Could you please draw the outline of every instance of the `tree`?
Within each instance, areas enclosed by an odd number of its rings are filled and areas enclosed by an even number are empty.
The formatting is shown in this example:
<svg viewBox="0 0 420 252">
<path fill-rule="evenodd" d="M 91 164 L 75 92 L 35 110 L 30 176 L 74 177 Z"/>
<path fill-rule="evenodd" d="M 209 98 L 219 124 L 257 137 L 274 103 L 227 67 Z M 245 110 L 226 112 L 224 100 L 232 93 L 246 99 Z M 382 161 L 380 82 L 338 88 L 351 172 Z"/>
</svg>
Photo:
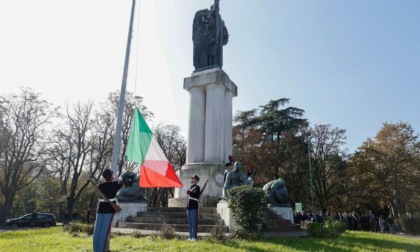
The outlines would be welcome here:
<svg viewBox="0 0 420 252">
<path fill-rule="evenodd" d="M 376 135 L 374 139 L 368 139 L 359 149 L 352 159 L 351 164 L 355 186 L 349 188 L 353 194 L 361 195 L 365 200 L 365 204 L 371 207 L 382 207 L 390 205 L 395 214 L 418 210 L 420 209 L 420 198 L 417 193 L 420 189 L 420 177 L 419 162 L 420 144 L 417 140 L 418 136 L 410 125 L 406 123 L 401 122 L 396 124 L 388 123 L 384 123 L 381 129 Z M 357 186 L 361 186 L 363 191 L 357 189 Z"/>
<path fill-rule="evenodd" d="M 186 142 L 180 134 L 180 130 L 179 126 L 160 123 L 153 129 L 153 133 L 156 140 L 159 144 L 162 149 L 168 160 L 173 166 L 175 170 L 179 170 L 185 164 L 186 154 Z M 147 189 L 146 192 L 149 206 L 168 206 L 168 201 L 169 195 L 173 195 L 173 190 L 169 188 L 155 188 L 151 189 Z"/>
<path fill-rule="evenodd" d="M 255 128 L 256 121 L 257 121 L 255 116 L 258 110 L 254 109 L 253 110 L 247 111 L 238 111 L 235 116 L 233 120 L 236 124 L 234 127 L 234 137 L 235 135 L 234 141 L 244 141 L 248 130 L 253 128 L 254 126 Z"/>
<path fill-rule="evenodd" d="M 312 150 L 311 154 L 313 173 L 313 183 L 316 200 L 320 208 L 325 210 L 328 207 L 331 200 L 336 197 L 340 197 L 345 191 L 344 187 L 346 162 L 345 163 L 346 155 L 345 151 L 341 150 L 341 146 L 345 144 L 346 135 L 345 134 L 346 130 L 332 127 L 332 126 L 328 124 L 326 125 L 315 125 L 314 129 L 310 130 L 312 134 L 311 142 Z"/>
<path fill-rule="evenodd" d="M 310 205 L 311 203 L 310 196 L 310 184 L 308 150 L 308 145 L 306 137 L 306 129 L 295 129 L 283 133 L 283 140 L 280 144 L 280 176 L 286 183 L 289 195 L 289 200 L 291 203 L 296 202 L 301 202 L 305 205 Z"/>
<path fill-rule="evenodd" d="M 4 203 L 0 211 L 0 224 L 4 223 L 5 219 L 9 216 L 12 209 L 14 200 L 17 192 L 32 183 L 42 172 L 45 166 L 45 162 L 44 157 L 49 134 L 47 126 L 51 123 L 51 119 L 55 114 L 57 108 L 52 108 L 51 104 L 46 101 L 41 99 L 40 94 L 35 92 L 31 89 L 22 87 L 20 93 L 16 95 L 1 96 L 0 113 L 0 122 L 1 128 L 0 137 L 2 141 L 0 151 L 0 188 L 2 197 Z"/>
<path fill-rule="evenodd" d="M 244 164 L 244 166 L 250 165 L 256 168 L 256 174 L 254 177 L 254 184 L 260 185 L 276 178 L 281 175 L 283 149 L 286 146 L 285 141 L 285 135 L 290 134 L 298 137 L 300 129 L 305 129 L 308 125 L 307 120 L 302 118 L 304 110 L 293 107 L 288 107 L 284 109 L 280 109 L 281 106 L 285 106 L 290 100 L 282 97 L 281 99 L 268 101 L 268 105 L 260 106 L 260 110 L 255 109 L 238 113 L 233 117 L 236 124 L 233 128 L 234 152 L 234 156 Z M 288 136 L 287 141 L 293 138 Z"/>
<path fill-rule="evenodd" d="M 58 158 L 53 159 L 58 165 L 56 170 L 53 166 L 51 169 L 58 174 L 61 182 L 61 187 L 62 195 L 66 196 L 67 203 L 66 207 L 69 213 L 73 213 L 73 208 L 77 200 L 90 181 L 86 180 L 80 180 L 85 169 L 90 168 L 91 174 L 95 174 L 100 168 L 94 165 L 95 161 L 93 158 L 95 151 L 95 143 L 102 141 L 96 136 L 92 130 L 94 125 L 92 118 L 93 110 L 93 102 L 90 101 L 84 104 L 79 102 L 72 107 L 67 105 L 64 117 L 64 125 L 56 130 L 55 135 L 55 143 L 50 154 Z M 105 160 L 102 154 L 100 160 Z"/>
<path fill-rule="evenodd" d="M 160 123 L 153 130 L 155 138 L 159 144 L 169 161 L 173 166 L 175 170 L 179 170 L 185 163 L 186 155 L 186 143 L 185 139 L 181 135 L 179 126 Z"/>
<path fill-rule="evenodd" d="M 68 212 L 73 212 L 77 201 L 83 198 L 83 202 L 88 202 L 89 206 L 85 206 L 84 208 L 92 207 L 94 194 L 89 200 L 85 200 L 87 197 L 85 191 L 89 184 L 89 177 L 99 181 L 102 171 L 106 168 L 110 168 L 112 160 L 113 140 L 114 140 L 116 119 L 118 108 L 119 94 L 115 92 L 109 95 L 107 101 L 101 104 L 95 109 L 94 103 L 90 101 L 84 104 L 79 103 L 74 105 L 73 107 L 67 106 L 66 113 L 63 117 L 64 123 L 57 130 L 55 136 L 55 143 L 51 149 L 50 153 L 51 159 L 51 166 L 57 176 L 59 177 L 62 184 L 61 190 L 62 195 L 66 195 L 67 203 L 66 207 Z M 124 155 L 130 129 L 133 112 L 135 106 L 142 108 L 145 114 L 149 117 L 153 114 L 147 111 L 147 108 L 141 104 L 141 97 L 134 97 L 131 93 L 127 93 L 125 107 L 125 112 L 123 117 L 122 142 L 118 164 L 118 174 L 121 174 L 125 168 L 130 169 Z"/>
<path fill-rule="evenodd" d="M 249 159 L 248 161 L 246 157 L 250 157 L 249 153 L 252 152 L 253 147 L 261 143 L 262 133 L 257 130 L 256 125 L 256 115 L 257 111 L 258 110 L 254 109 L 249 111 L 238 111 L 234 116 L 233 120 L 235 124 L 232 130 L 233 138 L 233 156 L 242 161 L 243 165 L 249 163 Z M 253 164 L 256 164 L 255 159 Z"/>
<path fill-rule="evenodd" d="M 274 163 L 278 156 L 272 153 L 278 151 L 277 145 L 274 143 L 264 143 L 264 135 L 260 128 L 258 120 L 257 110 L 254 109 L 249 111 L 238 111 L 234 117 L 234 121 L 236 124 L 233 128 L 233 154 L 236 160 L 240 160 L 245 168 L 250 165 L 257 169 L 258 171 L 254 177 L 254 185 L 260 185 L 266 182 L 268 177 L 274 179 L 277 172 L 277 167 Z"/>
<path fill-rule="evenodd" d="M 381 176 L 376 170 L 376 161 L 372 157 L 376 155 L 371 150 L 372 141 L 368 140 L 351 156 L 348 163 L 347 176 L 347 180 L 345 184 L 346 192 L 343 196 L 343 204 L 349 207 L 352 206 L 352 209 L 362 211 L 369 209 L 376 213 L 380 212 L 380 203 L 382 196 L 382 189 L 385 187 Z"/>
<path fill-rule="evenodd" d="M 143 98 L 139 96 L 134 96 L 134 93 L 127 92 L 125 98 L 124 110 L 122 126 L 122 131 L 120 153 L 118 165 L 118 173 L 121 174 L 123 170 L 127 170 L 126 171 L 134 169 L 135 166 L 131 165 L 127 160 L 125 156 L 125 152 L 126 150 L 130 132 L 132 120 L 134 115 L 134 111 L 137 106 L 143 116 L 146 120 L 153 118 L 154 114 L 148 110 L 148 109 L 143 103 Z M 108 107 L 111 112 L 115 117 L 115 121 L 117 116 L 120 97 L 120 92 L 113 92 L 109 94 L 107 102 L 104 106 Z"/>
<path fill-rule="evenodd" d="M 15 198 L 13 206 L 13 216 L 20 216 L 31 212 L 35 209 L 39 212 L 45 212 L 52 213 L 57 215 L 60 211 L 60 207 L 65 200 L 65 197 L 62 196 L 60 192 L 60 181 L 47 174 L 44 174 L 39 177 L 32 183 L 28 186 L 18 192 Z"/>
<path fill-rule="evenodd" d="M 308 123 L 306 119 L 300 118 L 304 115 L 304 110 L 298 108 L 292 107 L 288 107 L 284 109 L 279 109 L 280 106 L 284 106 L 290 102 L 290 99 L 284 98 L 276 100 L 270 100 L 268 104 L 263 106 L 260 106 L 261 110 L 260 115 L 257 119 L 259 125 L 261 130 L 265 136 L 268 141 L 275 141 L 280 142 L 282 138 L 282 133 L 292 129 L 303 127 L 307 127 Z"/>
</svg>

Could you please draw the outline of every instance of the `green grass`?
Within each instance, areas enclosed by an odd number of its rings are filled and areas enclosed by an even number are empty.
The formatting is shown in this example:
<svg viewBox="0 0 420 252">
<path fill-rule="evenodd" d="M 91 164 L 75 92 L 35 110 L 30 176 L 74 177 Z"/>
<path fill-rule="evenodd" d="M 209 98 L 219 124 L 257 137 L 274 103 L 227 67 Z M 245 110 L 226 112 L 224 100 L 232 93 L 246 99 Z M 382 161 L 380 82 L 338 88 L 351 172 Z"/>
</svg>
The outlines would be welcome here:
<svg viewBox="0 0 420 252">
<path fill-rule="evenodd" d="M 196 242 L 190 242 L 185 239 L 164 240 L 159 238 L 148 237 L 136 238 L 129 236 L 116 236 L 111 239 L 111 244 L 110 248 L 112 252 L 143 251 L 202 251 L 206 252 L 213 251 L 221 252 L 226 251 L 250 251 L 263 252 L 282 251 L 286 252 L 293 251 L 330 251 L 339 252 L 362 251 L 420 251 L 420 239 L 394 235 L 365 232 L 346 232 L 338 238 L 330 239 L 321 239 L 309 237 L 299 238 L 289 238 L 285 237 L 273 238 L 268 238 L 258 241 L 230 240 L 223 242 L 212 241 L 207 239 L 202 239 Z M 82 251 L 92 251 L 92 237 L 82 234 L 76 237 L 68 233 L 63 231 L 62 227 L 55 227 L 44 229 L 31 229 L 0 233 L 0 251 L 5 252 L 16 252 L 23 251 L 27 252 Z"/>
</svg>

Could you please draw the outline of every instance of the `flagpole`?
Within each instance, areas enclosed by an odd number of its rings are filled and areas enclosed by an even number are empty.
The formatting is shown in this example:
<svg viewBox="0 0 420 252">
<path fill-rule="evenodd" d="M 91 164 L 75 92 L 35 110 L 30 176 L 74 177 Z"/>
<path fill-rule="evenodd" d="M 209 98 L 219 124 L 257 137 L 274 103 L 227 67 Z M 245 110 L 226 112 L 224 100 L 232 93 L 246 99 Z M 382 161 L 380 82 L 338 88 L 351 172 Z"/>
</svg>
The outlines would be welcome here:
<svg viewBox="0 0 420 252">
<path fill-rule="evenodd" d="M 118 171 L 118 162 L 120 154 L 122 127 L 123 112 L 124 110 L 127 79 L 131 45 L 133 25 L 135 5 L 136 0 L 132 0 L 132 5 L 130 21 L 126 50 L 123 75 L 121 89 L 120 94 L 120 98 L 117 117 L 117 123 L 114 141 L 112 159 L 112 170 L 115 175 Z"/>
</svg>

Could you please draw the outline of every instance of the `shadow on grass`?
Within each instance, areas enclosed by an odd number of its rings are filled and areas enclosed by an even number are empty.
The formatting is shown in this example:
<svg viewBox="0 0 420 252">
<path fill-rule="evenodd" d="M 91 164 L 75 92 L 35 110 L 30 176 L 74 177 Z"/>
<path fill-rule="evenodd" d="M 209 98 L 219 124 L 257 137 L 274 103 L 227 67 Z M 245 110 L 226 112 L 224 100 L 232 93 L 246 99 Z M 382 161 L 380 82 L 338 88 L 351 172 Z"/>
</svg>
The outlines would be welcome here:
<svg viewBox="0 0 420 252">
<path fill-rule="evenodd" d="M 274 251 L 270 248 L 266 249 L 261 248 L 260 246 L 248 244 L 244 244 L 243 241 L 239 240 L 228 240 L 220 244 L 230 249 L 227 250 L 229 251 L 237 249 L 244 249 L 245 251 L 260 252 L 270 252 Z M 261 240 L 262 242 L 264 241 L 262 240 Z"/>
<path fill-rule="evenodd" d="M 388 250 L 392 250 L 415 251 L 420 251 L 420 242 L 416 242 L 413 238 L 399 239 L 398 240 L 398 236 L 389 235 L 391 240 L 380 239 L 382 238 L 371 236 L 373 237 L 360 237 L 348 236 L 344 235 L 343 238 L 348 244 L 361 244 L 366 245 L 377 248 L 385 248 Z"/>
<path fill-rule="evenodd" d="M 330 241 L 334 241 L 334 239 L 325 240 L 315 239 L 317 238 L 303 237 L 299 238 L 295 237 L 271 237 L 249 243 L 241 240 L 237 240 L 231 239 L 224 242 L 220 242 L 219 244 L 229 249 L 227 250 L 229 251 L 237 249 L 243 249 L 246 251 L 259 252 L 263 252 L 284 251 L 289 249 L 295 251 L 326 251 L 343 252 L 356 251 L 351 248 L 346 248 L 338 247 L 333 244 L 330 244 Z"/>
<path fill-rule="evenodd" d="M 347 244 L 347 246 L 342 244 L 338 245 L 335 241 L 340 238 L 332 239 L 321 239 L 312 237 L 308 237 L 292 238 L 282 237 L 284 238 L 268 238 L 263 241 L 278 245 L 282 245 L 283 247 L 288 248 L 292 250 L 307 251 L 324 251 L 345 252 L 354 251 L 351 245 Z"/>
<path fill-rule="evenodd" d="M 377 250 L 383 249 L 389 251 L 395 250 L 406 251 L 413 251 L 417 252 L 420 251 L 420 240 L 418 241 L 408 237 L 404 237 L 390 236 L 389 239 L 384 239 L 384 236 L 378 236 L 378 235 L 360 232 L 359 235 L 357 232 L 352 234 L 347 233 L 343 234 L 339 237 L 331 239 L 323 239 L 312 237 L 290 238 L 283 237 L 273 238 L 268 238 L 264 239 L 264 242 L 280 245 L 292 249 L 306 251 L 326 251 L 343 252 L 365 250 Z M 266 251 L 264 250 L 254 250 L 257 251 Z"/>
</svg>

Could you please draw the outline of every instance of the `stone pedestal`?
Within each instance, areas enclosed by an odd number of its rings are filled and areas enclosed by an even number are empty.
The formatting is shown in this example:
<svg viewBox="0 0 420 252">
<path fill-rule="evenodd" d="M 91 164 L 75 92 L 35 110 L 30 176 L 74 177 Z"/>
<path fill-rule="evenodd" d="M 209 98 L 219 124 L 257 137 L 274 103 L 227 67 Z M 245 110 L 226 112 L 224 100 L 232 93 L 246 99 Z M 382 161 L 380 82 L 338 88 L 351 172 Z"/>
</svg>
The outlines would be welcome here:
<svg viewBox="0 0 420 252">
<path fill-rule="evenodd" d="M 215 206 L 222 195 L 223 185 L 224 171 L 228 156 L 232 154 L 232 101 L 233 97 L 237 96 L 237 86 L 231 81 L 229 77 L 224 71 L 217 67 L 193 73 L 192 76 L 184 79 L 184 89 L 188 91 L 190 95 L 190 102 L 189 123 L 187 145 L 186 163 L 177 174 L 187 190 L 190 185 L 191 177 L 195 174 L 200 177 L 199 186 L 202 188 L 207 179 L 208 181 L 207 185 L 200 199 L 202 206 Z M 187 200 L 187 196 L 186 191 L 181 188 L 176 188 L 174 198 L 169 200 L 169 206 L 186 206 Z"/>
<path fill-rule="evenodd" d="M 192 76 L 184 79 L 184 89 L 188 91 L 190 95 L 190 103 L 189 124 L 187 146 L 186 164 L 199 163 L 211 163 L 222 164 L 226 163 L 227 157 L 232 154 L 232 101 L 233 97 L 237 96 L 237 86 L 232 82 L 227 74 L 219 68 L 214 68 L 194 73 L 193 72 Z"/>
<path fill-rule="evenodd" d="M 228 202 L 226 200 L 222 200 L 217 203 L 217 211 L 222 219 L 223 219 L 225 226 L 229 228 L 229 232 L 231 232 L 233 231 L 235 227 L 234 220 L 232 215 L 231 210 L 228 206 Z"/>
<path fill-rule="evenodd" d="M 279 216 L 281 216 L 283 219 L 288 220 L 293 224 L 295 224 L 294 221 L 293 211 L 292 207 L 288 206 L 281 207 L 277 206 L 270 206 L 270 208 L 273 212 Z"/>
<path fill-rule="evenodd" d="M 234 231 L 235 225 L 231 210 L 228 206 L 228 202 L 224 200 L 222 200 L 217 203 L 217 211 L 222 219 L 223 219 L 224 223 L 229 229 L 230 232 Z M 288 220 L 293 224 L 294 224 L 293 211 L 291 207 L 274 207 L 269 205 L 269 208 L 276 214 L 286 220 Z"/>
<path fill-rule="evenodd" d="M 224 184 L 224 174 L 225 164 L 200 163 L 191 164 L 185 165 L 177 172 L 178 177 L 180 178 L 182 183 L 184 184 L 184 188 L 175 188 L 174 197 L 173 199 L 169 199 L 168 205 L 171 207 L 180 207 L 186 206 L 188 198 L 186 191 L 190 188 L 191 177 L 195 174 L 201 178 L 198 184 L 201 188 L 202 192 L 200 199 L 200 206 L 204 206 L 215 207 L 221 196 Z M 206 187 L 203 189 L 204 183 L 208 180 Z"/>
<path fill-rule="evenodd" d="M 130 217 L 137 216 L 138 211 L 139 212 L 146 212 L 147 210 L 147 202 L 137 203 L 133 203 L 129 202 L 127 203 L 123 202 L 125 203 L 119 203 L 119 207 L 120 206 L 122 210 L 114 215 L 112 223 L 112 227 L 117 227 L 119 222 L 126 222 L 127 218 Z"/>
</svg>

